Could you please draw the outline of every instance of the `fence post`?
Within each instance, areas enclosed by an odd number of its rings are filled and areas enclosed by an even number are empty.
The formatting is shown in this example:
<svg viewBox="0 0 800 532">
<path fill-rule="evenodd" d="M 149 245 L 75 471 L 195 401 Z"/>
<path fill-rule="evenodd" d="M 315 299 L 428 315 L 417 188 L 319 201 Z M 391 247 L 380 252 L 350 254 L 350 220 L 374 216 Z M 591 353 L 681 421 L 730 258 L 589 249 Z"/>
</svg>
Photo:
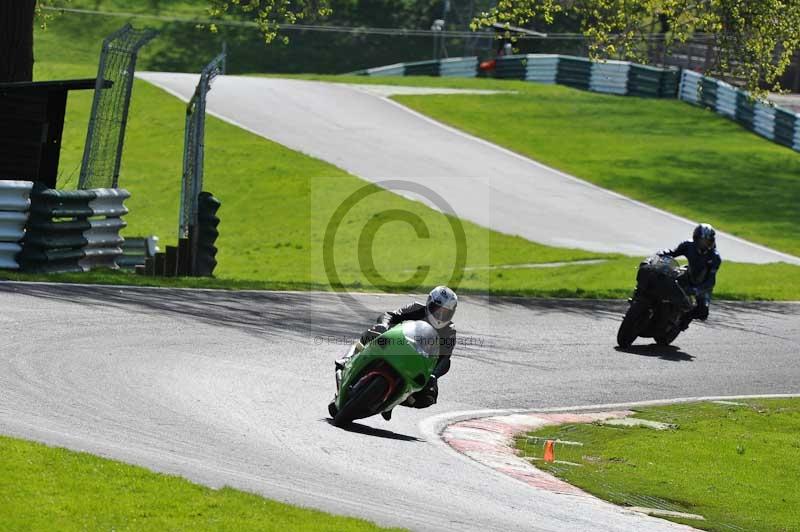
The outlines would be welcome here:
<svg viewBox="0 0 800 532">
<path fill-rule="evenodd" d="M 198 207 L 199 195 L 203 187 L 204 141 L 206 98 L 212 82 L 221 73 L 225 60 L 225 53 L 214 58 L 202 71 L 194 94 L 187 105 L 185 125 L 185 139 L 181 193 L 181 202 L 179 214 L 179 252 L 178 263 L 182 265 L 187 263 L 186 257 L 180 257 L 180 250 L 189 250 L 188 275 L 194 275 L 196 270 Z M 188 240 L 188 244 L 182 244 L 180 240 Z"/>
<path fill-rule="evenodd" d="M 99 63 L 94 96 L 82 161 L 78 187 L 82 189 L 93 188 L 117 188 L 119 172 L 136 61 L 139 49 L 156 36 L 157 31 L 151 29 L 135 30 L 129 23 L 103 40 Z M 112 81 L 112 87 L 104 89 L 103 85 L 107 79 Z"/>
</svg>

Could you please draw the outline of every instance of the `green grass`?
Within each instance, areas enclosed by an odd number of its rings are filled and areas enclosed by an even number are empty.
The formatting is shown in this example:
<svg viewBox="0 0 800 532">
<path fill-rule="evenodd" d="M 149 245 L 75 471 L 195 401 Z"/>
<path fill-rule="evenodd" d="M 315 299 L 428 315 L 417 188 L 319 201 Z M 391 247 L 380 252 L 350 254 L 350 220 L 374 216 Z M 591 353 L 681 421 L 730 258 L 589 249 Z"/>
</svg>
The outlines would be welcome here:
<svg viewBox="0 0 800 532">
<path fill-rule="evenodd" d="M 178 477 L 154 473 L 142 468 L 85 454 L 16 439 L 0 436 L 0 524 L 1 530 L 52 531 L 114 530 L 120 531 L 211 530 L 293 531 L 363 531 L 386 530 L 366 521 L 353 518 L 340 517 L 264 499 L 258 496 L 226 487 L 218 490 L 196 485 Z"/>
<path fill-rule="evenodd" d="M 217 280 L 155 280 L 103 273 L 51 277 L 60 280 L 232 288 L 265 288 L 330 289 L 322 261 L 322 242 L 327 222 L 340 202 L 366 183 L 329 164 L 288 149 L 209 116 L 206 139 L 205 187 L 222 200 Z M 448 218 L 420 204 L 380 190 L 345 217 L 336 236 L 335 261 L 343 284 L 351 290 L 413 291 L 419 283 L 408 281 L 417 265 L 431 265 L 424 286 L 449 282 L 455 259 L 455 245 Z M 632 287 L 637 258 L 542 246 L 512 235 L 504 235 L 464 222 L 468 269 L 459 287 L 463 291 L 553 297 L 627 297 Z M 137 79 L 129 118 L 120 184 L 131 191 L 125 236 L 158 234 L 162 246 L 176 242 L 183 139 L 184 103 L 158 89 Z M 800 267 L 782 265 L 758 266 L 724 263 L 716 297 L 738 299 L 800 300 Z M 58 18 L 46 32 L 38 32 L 36 79 L 50 79 L 91 76 L 96 73 L 88 52 L 71 55 L 58 47 L 61 41 L 86 51 L 99 46 L 99 35 L 109 28 L 91 29 L 88 36 L 74 35 L 73 28 L 60 34 Z M 90 90 L 70 94 L 58 186 L 69 188 L 76 186 L 91 99 Z M 559 268 L 486 270 L 486 266 L 571 261 L 595 258 L 609 260 L 600 265 L 576 265 Z M 374 266 L 359 264 L 359 253 L 367 245 L 358 239 L 362 229 L 368 221 L 382 222 L 373 248 Z M 386 219 L 386 210 L 408 211 L 426 221 L 431 237 L 419 239 L 411 225 Z M 511 84 L 490 80 L 460 80 L 457 84 L 531 90 L 531 84 Z M 450 79 L 400 79 L 377 81 L 395 83 L 453 84 Z M 41 277 L 2 273 L 3 278 L 36 279 Z M 386 279 L 375 281 L 375 272 Z"/>
<path fill-rule="evenodd" d="M 536 465 L 597 496 L 619 504 L 635 506 L 657 506 L 639 499 L 644 496 L 660 499 L 661 508 L 702 515 L 706 521 L 681 521 L 698 528 L 719 531 L 735 529 L 753 531 L 796 531 L 800 525 L 800 492 L 797 488 L 797 480 L 800 476 L 800 399 L 740 401 L 741 406 L 710 403 L 696 403 L 641 409 L 635 417 L 678 425 L 677 429 L 662 431 L 642 427 L 626 428 L 587 424 L 577 424 L 543 428 L 517 440 L 517 445 L 524 455 L 542 458 L 542 441 L 527 438 L 558 439 L 583 443 L 583 447 L 556 445 L 556 459 L 582 465 L 548 464 L 538 460 Z"/>
<path fill-rule="evenodd" d="M 304 76 L 308 78 L 347 82 L 512 90 L 516 94 L 482 95 L 394 96 L 395 100 L 431 117 L 602 186 L 685 217 L 704 220 L 729 233 L 796 255 L 800 252 L 800 154 L 762 138 L 736 124 L 709 111 L 678 101 L 604 95 L 559 86 L 504 80 L 429 78 L 382 78 L 318 76 Z"/>
</svg>

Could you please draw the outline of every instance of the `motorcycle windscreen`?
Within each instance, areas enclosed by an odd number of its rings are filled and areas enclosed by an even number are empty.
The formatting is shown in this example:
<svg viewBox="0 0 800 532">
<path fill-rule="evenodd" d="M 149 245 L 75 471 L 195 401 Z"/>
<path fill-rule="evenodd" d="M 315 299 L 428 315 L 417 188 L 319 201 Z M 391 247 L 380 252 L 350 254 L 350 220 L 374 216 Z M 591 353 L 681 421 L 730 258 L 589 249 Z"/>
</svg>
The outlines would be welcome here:
<svg viewBox="0 0 800 532">
<path fill-rule="evenodd" d="M 414 347 L 417 352 L 424 357 L 429 358 L 434 358 L 439 356 L 439 340 L 438 333 L 430 324 L 425 321 L 407 321 L 402 323 L 403 329 L 403 333 L 408 344 Z"/>
</svg>

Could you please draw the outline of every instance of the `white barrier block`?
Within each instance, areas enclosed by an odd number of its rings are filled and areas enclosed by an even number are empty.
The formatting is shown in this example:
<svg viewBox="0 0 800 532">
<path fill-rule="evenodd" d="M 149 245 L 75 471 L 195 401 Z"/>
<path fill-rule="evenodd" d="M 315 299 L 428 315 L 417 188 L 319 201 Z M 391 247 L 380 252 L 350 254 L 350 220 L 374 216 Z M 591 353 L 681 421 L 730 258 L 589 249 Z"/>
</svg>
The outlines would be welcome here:
<svg viewBox="0 0 800 532">
<path fill-rule="evenodd" d="M 405 72 L 405 67 L 404 63 L 399 63 L 380 67 L 371 68 L 366 70 L 367 75 L 372 76 L 403 76 Z"/>
<path fill-rule="evenodd" d="M 30 192 L 34 183 L 28 181 L 0 180 L 0 211 L 12 211 L 25 212 L 29 210 L 30 206 Z"/>
<path fill-rule="evenodd" d="M 695 104 L 699 103 L 698 88 L 701 80 L 703 76 L 695 72 L 687 70 L 682 70 L 681 79 L 679 87 L 679 99 Z"/>
<path fill-rule="evenodd" d="M 18 243 L 4 242 L 0 242 L 0 269 L 8 269 L 15 270 L 20 267 L 16 261 L 16 255 L 21 251 L 22 247 Z"/>
<path fill-rule="evenodd" d="M 123 202 L 130 197 L 130 193 L 124 189 L 91 189 L 97 195 L 96 199 L 89 202 L 89 206 L 97 216 L 108 216 L 117 217 L 128 213 L 128 209 L 124 207 Z"/>
<path fill-rule="evenodd" d="M 119 218 L 109 218 L 100 220 L 89 220 L 91 228 L 83 232 L 83 236 L 87 241 L 87 247 L 102 247 L 107 246 L 116 248 L 120 246 L 124 240 L 119 233 L 127 224 Z"/>
<path fill-rule="evenodd" d="M 28 214 L 23 212 L 7 211 L 0 211 L 0 242 L 11 242 L 16 243 L 23 239 L 25 232 L 25 228 L 28 218 Z"/>
</svg>

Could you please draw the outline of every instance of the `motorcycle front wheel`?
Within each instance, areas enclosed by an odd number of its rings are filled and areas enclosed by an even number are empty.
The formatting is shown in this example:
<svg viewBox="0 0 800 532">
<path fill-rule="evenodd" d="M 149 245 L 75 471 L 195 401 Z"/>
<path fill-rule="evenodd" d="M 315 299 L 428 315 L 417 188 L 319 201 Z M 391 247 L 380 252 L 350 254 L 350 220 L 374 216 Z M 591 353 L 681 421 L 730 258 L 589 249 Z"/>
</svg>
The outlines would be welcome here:
<svg viewBox="0 0 800 532">
<path fill-rule="evenodd" d="M 629 348 L 638 336 L 641 330 L 641 323 L 643 319 L 647 314 L 648 308 L 646 304 L 638 300 L 634 300 L 626 313 L 622 323 L 619 328 L 617 336 L 617 344 L 622 348 Z"/>
<path fill-rule="evenodd" d="M 681 331 L 679 328 L 675 327 L 665 334 L 656 336 L 655 335 L 654 339 L 658 345 L 663 346 L 667 346 L 671 344 L 677 337 Z"/>
<path fill-rule="evenodd" d="M 376 375 L 366 380 L 362 379 L 354 386 L 347 401 L 343 406 L 336 414 L 333 419 L 334 425 L 340 427 L 348 424 L 357 419 L 369 416 L 378 412 L 373 412 L 386 395 L 390 385 L 384 376 Z"/>
</svg>

